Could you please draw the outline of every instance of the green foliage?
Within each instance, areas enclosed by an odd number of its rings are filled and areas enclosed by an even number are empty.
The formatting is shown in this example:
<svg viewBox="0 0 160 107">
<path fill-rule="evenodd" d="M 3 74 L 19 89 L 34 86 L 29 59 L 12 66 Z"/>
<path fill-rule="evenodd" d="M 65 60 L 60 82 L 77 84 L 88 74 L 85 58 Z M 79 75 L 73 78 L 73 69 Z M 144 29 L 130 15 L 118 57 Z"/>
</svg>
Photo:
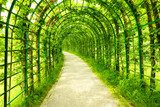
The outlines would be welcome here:
<svg viewBox="0 0 160 107">
<path fill-rule="evenodd" d="M 20 107 L 24 106 L 27 107 L 25 106 L 30 107 L 39 107 L 41 103 L 42 103 L 48 92 L 52 87 L 58 80 L 60 74 L 64 61 L 64 56 L 62 56 L 59 62 L 59 63 L 56 64 L 54 68 L 49 77 L 49 79 L 47 79 L 43 80 L 41 85 L 40 86 L 36 86 L 38 87 L 34 90 L 34 93 L 30 94 L 22 103 L 20 106 Z"/>
<path fill-rule="evenodd" d="M 131 99 L 134 105 L 140 104 L 144 105 L 144 100 L 147 100 L 142 97 L 144 97 L 143 93 L 145 93 L 145 90 L 143 90 L 140 84 L 141 84 L 141 82 L 138 78 L 137 80 L 134 76 L 134 78 L 124 79 L 121 80 L 118 85 L 118 88 L 120 92 L 125 98 L 129 98 L 130 101 Z"/>
<path fill-rule="evenodd" d="M 125 106 L 128 107 L 130 105 L 137 107 L 158 107 L 160 106 L 159 101 L 160 103 L 160 92 L 158 91 L 151 92 L 148 86 L 142 81 L 137 77 L 139 76 L 135 76 L 127 79 L 122 77 L 122 76 L 115 71 L 107 69 L 104 65 L 96 63 L 94 60 L 81 55 L 74 52 L 70 52 L 80 56 L 81 58 L 87 62 L 92 69 L 95 74 L 100 78 L 107 87 L 109 86 L 114 88 L 114 93 L 116 97 L 120 98 L 120 96 L 122 96 L 130 103 L 129 105 L 125 103 Z M 145 84 L 145 86 L 146 87 L 142 88 L 144 85 Z"/>
<path fill-rule="evenodd" d="M 93 66 L 93 70 L 94 68 L 93 72 L 94 70 L 96 74 L 100 76 L 99 77 L 103 80 L 102 81 L 108 82 L 106 81 L 110 81 L 108 83 L 114 86 L 117 86 L 119 83 L 119 74 L 117 72 L 113 72 L 109 70 L 103 65 L 97 64 L 99 63 L 91 62 L 94 63 L 91 67 Z"/>
<path fill-rule="evenodd" d="M 141 81 L 137 78 L 133 77 L 135 78 L 123 79 L 119 82 L 118 87 L 119 91 L 122 95 L 123 96 L 129 100 L 132 101 L 132 105 L 136 106 L 137 107 L 159 107 L 160 105 L 159 103 L 160 99 L 158 96 L 160 95 L 160 93 L 158 91 L 152 92 L 150 92 L 149 88 L 146 89 L 142 88 L 142 81 Z"/>
<path fill-rule="evenodd" d="M 136 78 L 123 79 L 126 75 L 125 71 L 128 71 L 129 78 L 134 73 L 138 73 L 141 69 L 141 78 L 144 75 L 153 78 L 152 83 L 147 81 L 146 86 L 153 85 L 157 86 L 154 90 L 156 91 L 159 85 L 156 79 L 159 79 L 160 69 L 159 64 L 160 59 L 159 46 L 160 42 L 159 37 L 159 2 L 156 0 L 83 0 L 64 0 L 61 4 L 56 0 L 17 0 L 11 13 L 11 18 L 9 19 L 8 34 L 8 64 L 8 72 L 7 77 L 17 72 L 22 72 L 22 74 L 14 76 L 12 85 L 24 80 L 24 75 L 27 79 L 31 73 L 35 74 L 35 78 L 38 78 L 37 68 L 42 69 L 41 73 L 45 76 L 47 70 L 55 67 L 54 63 L 61 63 L 62 51 L 62 43 L 64 39 L 63 47 L 64 46 L 66 50 L 71 50 L 80 53 L 82 55 L 92 59 L 91 61 L 94 67 L 97 69 L 96 74 L 100 76 L 100 78 L 108 84 L 118 87 L 124 91 L 120 92 L 129 100 L 136 99 L 132 102 L 143 103 L 150 102 L 154 107 L 158 100 L 156 96 L 160 94 L 156 93 L 151 97 L 148 97 L 149 93 L 148 91 L 144 90 L 148 95 L 141 93 L 143 84 Z M 3 65 L 0 69 L 0 78 L 3 78 L 4 65 L 5 37 L 5 25 L 10 8 L 13 0 L 0 0 L 0 29 L 2 29 L 0 33 L 0 65 Z M 128 94 L 128 90 L 135 95 Z M 146 100 L 148 98 L 153 98 L 155 100 Z M 27 70 L 27 76 L 23 74 Z M 141 100 L 141 97 L 145 99 L 145 101 Z M 35 99 L 39 98 L 39 94 L 37 96 Z M 124 77 L 120 77 L 122 73 Z M 139 45 L 138 41 L 142 42 Z M 143 67 L 145 72 L 143 74 Z M 27 36 L 26 41 L 24 38 Z M 42 94 L 41 90 L 38 91 Z M 137 14 L 137 17 L 133 16 Z M 114 71 L 120 71 L 118 72 L 112 72 Z M 29 80 L 33 80 L 31 77 Z M 16 91 L 13 88 L 12 91 Z M 43 81 L 45 86 L 45 82 Z"/>
</svg>

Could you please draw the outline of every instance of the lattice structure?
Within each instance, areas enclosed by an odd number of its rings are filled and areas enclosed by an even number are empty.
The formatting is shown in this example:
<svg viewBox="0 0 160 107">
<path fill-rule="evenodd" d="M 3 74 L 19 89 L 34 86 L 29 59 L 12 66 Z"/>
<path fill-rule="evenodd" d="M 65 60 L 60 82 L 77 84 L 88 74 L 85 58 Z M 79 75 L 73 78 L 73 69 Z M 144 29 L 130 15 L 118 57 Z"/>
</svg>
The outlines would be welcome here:
<svg viewBox="0 0 160 107">
<path fill-rule="evenodd" d="M 54 72 L 54 66 L 60 62 L 62 57 L 62 46 L 66 50 L 71 50 L 93 59 L 99 63 L 105 65 L 113 71 L 118 73 L 125 78 L 129 78 L 133 76 L 142 80 L 147 83 L 152 91 L 160 89 L 159 81 L 160 75 L 160 17 L 160 1 L 158 0 L 61 0 L 1 0 L 0 3 L 0 106 L 4 106 L 11 105 L 20 99 L 24 98 L 34 91 L 34 88 L 36 88 L 43 83 L 50 77 L 52 72 Z"/>
</svg>

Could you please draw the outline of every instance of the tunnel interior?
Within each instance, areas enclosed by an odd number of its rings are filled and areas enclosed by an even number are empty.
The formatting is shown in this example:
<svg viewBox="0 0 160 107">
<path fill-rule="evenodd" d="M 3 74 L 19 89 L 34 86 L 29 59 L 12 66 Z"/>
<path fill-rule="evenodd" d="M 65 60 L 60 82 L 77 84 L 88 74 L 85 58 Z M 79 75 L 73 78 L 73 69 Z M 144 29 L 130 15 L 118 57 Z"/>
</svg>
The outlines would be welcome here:
<svg viewBox="0 0 160 107">
<path fill-rule="evenodd" d="M 102 65 L 114 72 L 116 72 L 124 78 L 129 78 L 134 77 L 146 82 L 151 90 L 160 90 L 160 12 L 160 0 L 1 0 L 0 3 L 0 106 L 4 106 L 11 105 L 15 102 L 31 93 L 35 88 L 44 83 L 45 80 L 53 77 L 51 75 L 57 65 L 62 62 L 63 54 L 63 50 L 76 53 L 89 58 Z"/>
</svg>

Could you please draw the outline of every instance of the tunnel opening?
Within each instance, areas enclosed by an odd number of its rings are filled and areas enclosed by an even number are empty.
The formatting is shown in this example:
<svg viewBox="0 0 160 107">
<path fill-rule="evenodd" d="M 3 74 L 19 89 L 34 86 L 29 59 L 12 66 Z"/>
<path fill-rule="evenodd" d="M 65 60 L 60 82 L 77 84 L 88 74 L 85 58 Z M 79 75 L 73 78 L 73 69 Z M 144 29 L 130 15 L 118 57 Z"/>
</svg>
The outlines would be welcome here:
<svg viewBox="0 0 160 107">
<path fill-rule="evenodd" d="M 34 90 L 43 84 L 45 84 L 48 78 L 54 78 L 52 74 L 58 69 L 60 70 L 60 65 L 62 65 L 63 59 L 63 50 L 73 52 L 91 59 L 97 63 L 104 66 L 111 71 L 118 74 L 120 78 L 126 78 L 129 80 L 133 78 L 140 80 L 141 88 L 147 90 L 152 95 L 159 92 L 160 88 L 159 84 L 160 80 L 159 76 L 160 66 L 160 14 L 159 10 L 160 4 L 160 0 L 140 0 L 138 1 L 130 0 L 58 0 L 3 0 L 0 3 L 0 106 L 13 106 L 23 99 L 27 98 L 30 94 L 34 93 Z M 154 99 L 154 105 L 158 105 Z"/>
</svg>

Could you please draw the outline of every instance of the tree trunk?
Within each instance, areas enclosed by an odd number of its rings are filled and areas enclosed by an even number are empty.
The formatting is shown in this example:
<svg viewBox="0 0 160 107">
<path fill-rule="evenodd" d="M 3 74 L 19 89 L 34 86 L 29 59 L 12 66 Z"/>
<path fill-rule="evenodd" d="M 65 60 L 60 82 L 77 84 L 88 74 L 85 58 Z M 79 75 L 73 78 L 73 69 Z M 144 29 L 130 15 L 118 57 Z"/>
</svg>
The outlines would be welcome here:
<svg viewBox="0 0 160 107">
<path fill-rule="evenodd" d="M 29 76 L 30 74 L 29 78 L 30 76 L 30 82 L 29 80 L 30 84 L 30 93 L 33 93 L 34 91 L 34 78 L 33 74 L 34 76 L 33 69 L 33 46 L 32 48 L 33 42 L 33 36 L 31 35 L 30 41 L 31 41 L 29 53 L 30 57 L 29 62 L 30 60 L 30 71 Z"/>
<path fill-rule="evenodd" d="M 127 76 L 126 77 L 128 78 L 130 72 L 129 69 L 129 63 L 130 59 L 129 54 L 130 50 L 129 37 L 128 32 L 126 30 L 128 27 L 126 16 L 125 17 L 124 11 L 125 10 L 121 9 L 123 21 L 124 21 L 125 29 L 124 28 L 125 32 L 124 30 L 125 34 L 126 38 L 125 36 L 126 41 L 125 39 L 126 44 L 125 42 L 126 57 L 126 68 Z"/>
<path fill-rule="evenodd" d="M 37 55 L 36 54 L 37 58 L 36 62 L 37 64 L 36 63 L 37 67 L 36 65 L 37 69 L 36 74 L 38 82 L 38 85 L 40 85 L 40 80 L 41 82 L 40 75 L 40 34 L 41 28 L 39 28 L 37 32 L 36 39 L 36 47 L 37 51 L 36 49 L 37 53 L 36 51 Z"/>
<path fill-rule="evenodd" d="M 153 13 L 155 21 L 156 19 L 157 21 L 160 17 L 159 16 L 159 12 L 157 8 L 157 2 L 159 1 L 155 0 L 150 0 L 151 2 Z M 158 44 L 160 46 L 160 29 L 159 31 L 160 25 L 160 21 L 159 21 L 155 23 L 156 25 L 157 33 L 156 31 Z M 160 53 L 160 48 L 159 49 L 159 55 Z"/>
<path fill-rule="evenodd" d="M 115 28 L 116 32 L 116 37 L 117 35 L 116 40 L 116 44 L 117 42 L 116 49 L 116 71 L 118 71 L 119 73 L 120 69 L 119 63 L 120 55 L 120 40 L 119 31 L 119 27 L 118 23 L 116 19 L 114 19 Z"/>
<path fill-rule="evenodd" d="M 150 55 L 151 63 L 151 71 L 150 86 L 151 90 L 155 89 L 155 67 L 154 69 L 155 65 L 155 53 L 154 44 L 155 40 L 154 35 L 152 32 L 153 30 L 153 26 L 154 25 L 150 24 L 148 25 L 150 34 L 149 33 L 150 41 L 150 53 L 151 57 Z M 148 18 L 148 22 L 152 22 L 152 18 L 151 11 L 149 4 L 146 0 L 145 2 L 145 5 L 147 13 Z"/>
<path fill-rule="evenodd" d="M 0 20 L 0 22 L 2 18 L 1 17 L 2 17 L 1 14 L 2 8 L 2 4 L 0 4 Z M 2 25 L 4 24 L 0 23 L 0 29 L 4 26 Z"/>
</svg>

